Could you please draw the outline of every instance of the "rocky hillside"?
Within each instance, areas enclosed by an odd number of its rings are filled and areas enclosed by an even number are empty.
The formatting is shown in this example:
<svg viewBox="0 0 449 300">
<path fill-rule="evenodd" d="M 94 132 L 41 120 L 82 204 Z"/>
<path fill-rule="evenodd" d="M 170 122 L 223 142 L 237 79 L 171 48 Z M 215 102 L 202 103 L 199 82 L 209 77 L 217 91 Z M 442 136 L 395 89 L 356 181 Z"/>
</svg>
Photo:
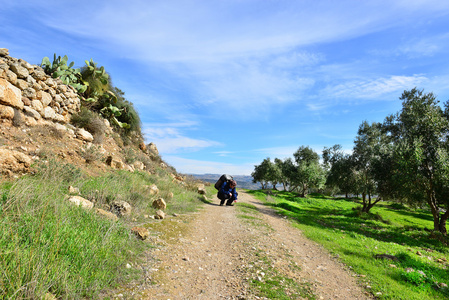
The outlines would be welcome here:
<svg viewBox="0 0 449 300">
<path fill-rule="evenodd" d="M 107 120 L 100 118 L 101 124 L 96 124 L 96 130 L 90 131 L 74 126 L 71 122 L 73 116 L 79 113 L 82 105 L 75 88 L 65 84 L 58 78 L 53 78 L 45 73 L 41 67 L 10 56 L 8 49 L 2 48 L 0 53 L 0 172 L 2 177 L 16 177 L 22 174 L 33 171 L 31 167 L 34 161 L 46 159 L 51 156 L 57 157 L 86 170 L 91 173 L 109 168 L 133 170 L 138 169 L 151 172 L 155 165 L 167 168 L 166 164 L 160 159 L 156 146 L 152 143 L 145 145 L 142 138 L 137 145 L 129 145 L 125 147 L 120 135 L 112 128 Z"/>
</svg>

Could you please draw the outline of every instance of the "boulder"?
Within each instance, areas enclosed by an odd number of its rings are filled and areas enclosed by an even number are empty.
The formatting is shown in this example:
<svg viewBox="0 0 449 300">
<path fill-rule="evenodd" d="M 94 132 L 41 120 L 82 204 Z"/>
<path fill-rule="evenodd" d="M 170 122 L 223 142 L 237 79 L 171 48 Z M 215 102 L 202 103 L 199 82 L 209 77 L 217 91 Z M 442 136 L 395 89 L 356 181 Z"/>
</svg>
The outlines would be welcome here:
<svg viewBox="0 0 449 300">
<path fill-rule="evenodd" d="M 149 143 L 146 147 L 150 152 L 151 153 L 155 155 L 159 155 L 159 154 L 158 150 L 155 144 L 151 142 L 152 143 Z"/>
<path fill-rule="evenodd" d="M 8 119 L 12 120 L 14 117 L 14 110 L 13 108 L 9 106 L 5 106 L 0 104 L 0 119 Z"/>
<path fill-rule="evenodd" d="M 10 173 L 7 171 L 11 171 L 15 173 L 20 172 L 27 172 L 32 163 L 32 159 L 27 155 L 19 151 L 0 148 L 0 173 Z"/>
<path fill-rule="evenodd" d="M 139 161 L 135 161 L 133 164 L 133 167 L 137 170 L 144 170 L 145 168 L 145 167 L 144 163 L 143 163 Z"/>
<path fill-rule="evenodd" d="M 205 195 L 206 193 L 205 185 L 203 184 L 198 184 L 197 188 L 197 192 L 202 195 Z"/>
<path fill-rule="evenodd" d="M 119 216 L 123 216 L 130 215 L 132 209 L 130 204 L 125 201 L 114 201 L 111 206 L 113 211 Z"/>
<path fill-rule="evenodd" d="M 98 214 L 103 216 L 111 220 L 116 221 L 118 220 L 117 214 L 116 216 L 114 213 L 106 211 L 102 209 L 96 209 L 96 211 Z"/>
<path fill-rule="evenodd" d="M 76 132 L 76 137 L 84 141 L 91 142 L 93 141 L 93 136 L 87 131 L 81 128 L 78 128 Z"/>
<path fill-rule="evenodd" d="M 165 210 L 166 208 L 166 203 L 164 199 L 162 198 L 161 198 L 154 200 L 152 203 L 152 207 L 158 209 Z"/>
<path fill-rule="evenodd" d="M 41 119 L 42 117 L 39 113 L 39 112 L 32 108 L 27 106 L 24 106 L 24 110 L 23 108 L 25 115 L 26 115 L 33 118 L 37 120 Z"/>
<path fill-rule="evenodd" d="M 42 91 L 38 91 L 36 94 L 37 99 L 39 99 L 44 107 L 48 106 L 52 101 L 52 97 L 49 93 Z"/>
<path fill-rule="evenodd" d="M 22 97 L 21 90 L 16 87 L 4 79 L 0 79 L 0 104 L 2 104 L 14 107 L 19 109 L 23 109 L 24 105 L 22 101 Z"/>
<path fill-rule="evenodd" d="M 17 83 L 17 74 L 16 74 L 12 71 L 11 70 L 7 70 L 6 73 L 6 77 L 9 82 L 14 85 L 18 84 Z M 18 87 L 20 88 L 19 85 Z"/>
<path fill-rule="evenodd" d="M 131 230 L 139 239 L 144 240 L 148 238 L 149 237 L 149 233 L 148 229 L 144 228 L 145 227 L 141 227 L 135 226 L 137 227 L 133 227 Z"/>
<path fill-rule="evenodd" d="M 44 107 L 41 101 L 37 100 L 32 100 L 30 106 L 32 108 L 38 112 L 41 112 L 44 108 Z"/>
<path fill-rule="evenodd" d="M 148 187 L 148 188 L 150 195 L 156 195 L 160 192 L 159 191 L 158 187 L 154 184 L 153 184 L 149 186 Z"/>
<path fill-rule="evenodd" d="M 47 106 L 41 111 L 40 112 L 41 116 L 46 119 L 51 120 L 57 119 L 56 118 L 56 113 L 53 108 Z"/>
<path fill-rule="evenodd" d="M 30 75 L 28 69 L 22 66 L 21 64 L 17 63 L 12 63 L 14 64 L 10 64 L 10 68 L 13 72 L 17 74 L 18 78 L 25 79 Z"/>
<path fill-rule="evenodd" d="M 106 159 L 106 164 L 112 167 L 112 168 L 119 169 L 123 169 L 124 165 L 122 161 L 120 159 L 112 157 L 113 156 L 108 156 Z"/>
<path fill-rule="evenodd" d="M 70 202 L 76 205 L 86 209 L 92 209 L 94 205 L 93 202 L 90 201 L 79 196 L 72 196 L 67 200 Z"/>
<path fill-rule="evenodd" d="M 163 219 L 165 218 L 165 214 L 162 210 L 158 210 L 157 212 L 156 210 L 156 213 L 154 217 L 156 219 Z"/>
<path fill-rule="evenodd" d="M 0 56 L 8 56 L 9 54 L 9 50 L 5 48 L 0 48 Z"/>
</svg>

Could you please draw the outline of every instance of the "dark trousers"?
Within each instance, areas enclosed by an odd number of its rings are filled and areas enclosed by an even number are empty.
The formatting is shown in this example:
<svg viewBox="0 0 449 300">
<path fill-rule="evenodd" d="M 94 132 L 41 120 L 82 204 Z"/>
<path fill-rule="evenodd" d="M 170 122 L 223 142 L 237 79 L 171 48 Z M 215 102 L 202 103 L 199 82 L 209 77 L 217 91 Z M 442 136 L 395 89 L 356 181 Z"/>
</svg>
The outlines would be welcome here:
<svg viewBox="0 0 449 300">
<path fill-rule="evenodd" d="M 219 192 L 217 195 L 217 196 L 221 201 L 220 200 L 220 205 L 223 205 L 225 202 L 226 200 L 226 205 L 231 205 L 235 199 L 235 197 L 228 194 L 224 194 Z"/>
</svg>

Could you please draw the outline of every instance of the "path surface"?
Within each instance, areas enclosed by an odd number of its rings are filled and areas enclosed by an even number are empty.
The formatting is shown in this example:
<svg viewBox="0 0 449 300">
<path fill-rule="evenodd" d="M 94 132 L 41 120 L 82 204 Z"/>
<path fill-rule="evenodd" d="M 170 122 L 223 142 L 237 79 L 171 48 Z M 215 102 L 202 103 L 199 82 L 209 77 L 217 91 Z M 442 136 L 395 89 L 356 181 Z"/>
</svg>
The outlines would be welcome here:
<svg viewBox="0 0 449 300">
<path fill-rule="evenodd" d="M 277 215 L 274 211 L 246 193 L 240 191 L 238 204 L 234 207 L 218 206 L 219 201 L 215 198 L 211 204 L 206 204 L 204 209 L 186 219 L 182 216 L 159 222 L 162 227 L 164 222 L 166 227 L 152 228 L 160 233 L 154 240 L 159 246 L 148 254 L 149 260 L 147 278 L 152 284 L 133 291 L 132 299 L 265 299 L 257 296 L 254 289 L 250 287 L 249 281 L 255 278 L 261 281 L 265 280 L 264 276 L 274 270 L 285 277 L 293 279 L 298 286 L 306 284 L 310 291 L 308 295 L 313 295 L 317 299 L 371 299 L 358 285 L 353 276 L 324 250 L 313 242 L 305 238 L 300 231 L 290 226 L 289 221 Z M 242 210 L 238 207 L 241 202 L 256 206 L 258 213 L 242 219 Z M 260 257 L 264 257 L 266 272 L 262 262 Z M 299 296 L 292 296 L 292 299 L 305 299 Z M 125 293 L 124 298 L 128 298 Z"/>
</svg>

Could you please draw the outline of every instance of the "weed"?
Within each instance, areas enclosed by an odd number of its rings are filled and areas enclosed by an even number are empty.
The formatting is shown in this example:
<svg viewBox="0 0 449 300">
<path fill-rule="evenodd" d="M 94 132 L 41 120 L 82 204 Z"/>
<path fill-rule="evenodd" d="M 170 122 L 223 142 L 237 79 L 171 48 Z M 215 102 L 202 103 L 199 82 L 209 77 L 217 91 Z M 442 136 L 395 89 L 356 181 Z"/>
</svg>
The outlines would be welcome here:
<svg viewBox="0 0 449 300">
<path fill-rule="evenodd" d="M 79 153 L 81 157 L 85 159 L 86 163 L 93 163 L 93 162 L 102 160 L 104 157 L 101 151 L 100 152 L 100 147 L 93 145 L 88 145 L 90 146 L 86 146 L 80 149 Z"/>
</svg>

